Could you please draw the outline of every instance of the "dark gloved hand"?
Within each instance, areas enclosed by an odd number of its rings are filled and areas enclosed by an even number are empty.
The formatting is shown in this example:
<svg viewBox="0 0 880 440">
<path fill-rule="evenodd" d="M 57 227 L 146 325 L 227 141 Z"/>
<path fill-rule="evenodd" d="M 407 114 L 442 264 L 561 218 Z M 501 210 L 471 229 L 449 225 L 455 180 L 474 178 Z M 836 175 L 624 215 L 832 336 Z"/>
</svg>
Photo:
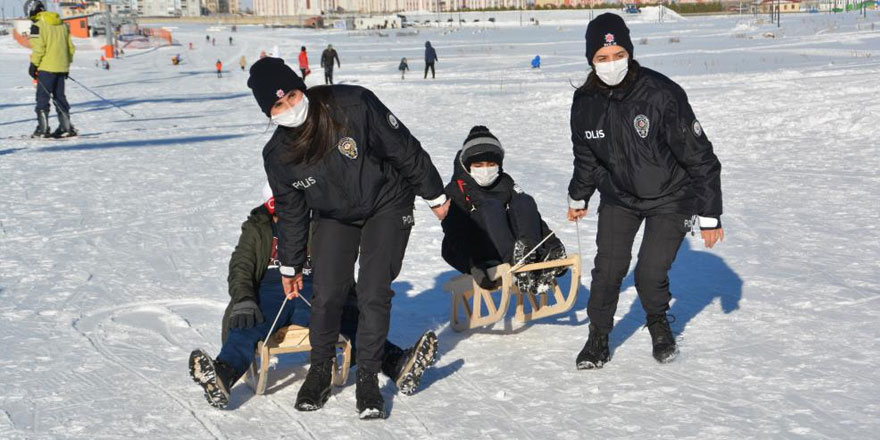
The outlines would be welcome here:
<svg viewBox="0 0 880 440">
<path fill-rule="evenodd" d="M 490 280 L 489 276 L 486 270 L 475 266 L 472 266 L 470 272 L 470 273 L 476 283 L 482 288 L 488 290 L 494 290 L 498 287 L 499 283 L 496 281 Z"/>
<path fill-rule="evenodd" d="M 33 79 L 37 79 L 38 74 L 38 70 L 37 66 L 32 63 L 30 63 L 28 71 L 29 76 L 33 78 Z"/>
<path fill-rule="evenodd" d="M 256 302 L 250 299 L 246 299 L 234 305 L 230 317 L 229 327 L 233 329 L 248 329 L 264 322 L 263 317 Z"/>
<path fill-rule="evenodd" d="M 62 74 L 65 79 L 68 79 L 69 77 L 69 72 L 63 72 L 63 74 Z"/>
</svg>

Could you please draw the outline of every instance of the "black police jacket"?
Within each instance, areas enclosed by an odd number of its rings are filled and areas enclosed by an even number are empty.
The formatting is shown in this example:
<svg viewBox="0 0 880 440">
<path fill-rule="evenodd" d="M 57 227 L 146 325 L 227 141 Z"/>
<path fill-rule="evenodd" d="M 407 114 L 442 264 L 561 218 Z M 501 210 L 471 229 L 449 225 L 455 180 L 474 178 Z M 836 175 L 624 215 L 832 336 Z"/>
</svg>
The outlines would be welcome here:
<svg viewBox="0 0 880 440">
<path fill-rule="evenodd" d="M 442 181 L 428 154 L 412 134 L 371 91 L 359 86 L 334 85 L 330 86 L 333 98 L 329 107 L 331 115 L 342 127 L 337 136 L 336 144 L 318 163 L 311 165 L 302 163 L 284 164 L 282 158 L 285 152 L 285 137 L 291 135 L 291 129 L 279 126 L 263 150 L 264 165 L 275 200 L 275 208 L 279 216 L 279 258 L 284 276 L 292 276 L 299 273 L 305 260 L 311 210 L 317 217 L 334 219 L 345 223 L 358 224 L 377 214 L 413 205 L 415 194 L 439 204 L 444 194 Z"/>
<path fill-rule="evenodd" d="M 569 185 L 569 195 L 572 207 L 585 206 L 596 189 L 600 191 L 603 201 L 645 213 L 678 213 L 717 218 L 722 214 L 721 165 L 713 150 L 712 145 L 694 114 L 683 89 L 664 75 L 631 62 L 629 75 L 619 87 L 607 88 L 592 75 L 587 84 L 576 91 L 571 108 L 571 127 L 574 156 L 574 173 Z"/>
</svg>

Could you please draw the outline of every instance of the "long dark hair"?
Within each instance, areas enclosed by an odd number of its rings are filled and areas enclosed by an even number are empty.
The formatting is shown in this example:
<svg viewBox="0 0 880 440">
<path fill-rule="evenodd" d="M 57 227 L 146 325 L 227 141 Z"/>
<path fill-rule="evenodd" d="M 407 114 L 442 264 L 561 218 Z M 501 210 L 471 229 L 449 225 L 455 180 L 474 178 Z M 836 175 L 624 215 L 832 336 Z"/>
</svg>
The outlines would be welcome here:
<svg viewBox="0 0 880 440">
<path fill-rule="evenodd" d="M 591 70 L 585 82 L 581 86 L 577 88 L 577 92 L 585 92 L 590 90 L 603 89 L 608 89 L 613 87 L 609 87 L 600 81 L 594 70 Z M 640 65 L 636 60 L 630 59 L 628 63 L 628 71 L 623 81 L 618 85 L 612 88 L 624 87 L 628 85 L 637 78 Z"/>
<path fill-rule="evenodd" d="M 286 136 L 282 137 L 285 150 L 281 157 L 283 164 L 301 164 L 312 165 L 320 162 L 326 153 L 335 146 L 337 134 L 344 129 L 343 124 L 333 118 L 330 109 L 336 105 L 331 89 L 327 86 L 317 86 L 304 91 L 309 101 L 308 116 L 306 120 L 301 126 L 294 128 L 281 127 L 285 130 Z"/>
</svg>

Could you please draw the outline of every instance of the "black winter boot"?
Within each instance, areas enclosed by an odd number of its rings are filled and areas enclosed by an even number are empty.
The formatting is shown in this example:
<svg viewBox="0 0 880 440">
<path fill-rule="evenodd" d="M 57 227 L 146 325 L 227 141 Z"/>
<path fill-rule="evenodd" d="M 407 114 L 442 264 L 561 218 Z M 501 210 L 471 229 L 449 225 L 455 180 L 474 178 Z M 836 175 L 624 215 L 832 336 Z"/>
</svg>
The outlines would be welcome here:
<svg viewBox="0 0 880 440">
<path fill-rule="evenodd" d="M 308 372 L 305 380 L 298 392 L 295 407 L 298 411 L 313 411 L 322 408 L 329 398 L 331 390 L 333 359 L 311 365 Z"/>
<path fill-rule="evenodd" d="M 426 369 L 433 364 L 437 348 L 437 335 L 432 331 L 427 331 L 420 338 L 414 346 L 404 350 L 396 346 L 386 347 L 385 358 L 382 367 L 382 372 L 394 380 L 401 393 L 405 395 L 410 395 L 414 394 Z"/>
<path fill-rule="evenodd" d="M 356 392 L 356 406 L 360 419 L 380 419 L 385 418 L 385 404 L 378 385 L 378 374 L 379 373 L 358 367 L 357 371 Z"/>
<path fill-rule="evenodd" d="M 670 328 L 666 314 L 660 314 L 658 315 L 648 315 L 646 325 L 651 335 L 653 347 L 653 356 L 659 363 L 668 363 L 675 359 L 678 353 L 675 338 Z"/>
<path fill-rule="evenodd" d="M 34 138 L 46 138 L 50 137 L 49 116 L 48 111 L 43 111 L 41 110 L 36 112 L 38 121 L 38 125 L 31 137 Z"/>
<path fill-rule="evenodd" d="M 514 273 L 514 281 L 521 294 L 536 294 L 538 285 L 537 280 L 539 273 L 534 271 L 526 272 Z M 513 264 L 527 265 L 537 261 L 537 254 L 533 252 L 527 256 L 525 255 L 533 249 L 534 245 L 530 244 L 523 240 L 516 240 L 514 244 L 513 257 Z"/>
<path fill-rule="evenodd" d="M 582 370 L 587 369 L 599 369 L 603 367 L 605 363 L 609 362 L 611 358 L 608 343 L 608 335 L 603 333 L 592 324 L 589 325 L 590 332 L 588 339 L 584 347 L 578 355 L 576 361 L 577 368 Z"/>
<path fill-rule="evenodd" d="M 77 136 L 77 132 L 72 125 L 70 119 L 69 113 L 60 111 L 58 113 L 59 126 L 52 135 L 53 138 L 64 138 Z"/>
<path fill-rule="evenodd" d="M 232 367 L 222 362 L 214 360 L 204 351 L 200 349 L 196 349 L 191 354 L 189 360 L 189 367 L 191 378 L 204 389 L 205 397 L 210 405 L 217 408 L 227 408 L 229 401 L 229 397 L 231 388 L 241 375 L 234 371 Z"/>
<path fill-rule="evenodd" d="M 565 274 L 569 270 L 565 267 L 555 267 L 557 268 L 544 269 L 538 273 L 537 286 L 537 293 L 547 293 L 556 286 L 556 278 Z M 549 249 L 541 260 L 544 261 L 552 261 L 566 258 L 566 253 L 564 245 L 560 242 Z"/>
</svg>

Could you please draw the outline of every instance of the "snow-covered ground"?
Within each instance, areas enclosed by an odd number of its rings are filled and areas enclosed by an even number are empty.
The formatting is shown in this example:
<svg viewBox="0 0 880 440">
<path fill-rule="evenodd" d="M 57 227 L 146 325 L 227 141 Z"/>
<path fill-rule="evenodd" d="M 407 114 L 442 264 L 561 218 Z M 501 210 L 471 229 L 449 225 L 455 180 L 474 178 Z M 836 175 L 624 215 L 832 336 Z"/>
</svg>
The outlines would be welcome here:
<svg viewBox="0 0 880 440">
<path fill-rule="evenodd" d="M 781 28 L 736 17 L 702 17 L 661 24 L 638 18 L 631 21 L 636 59 L 682 83 L 723 164 L 726 242 L 710 252 L 689 235 L 672 271 L 674 330 L 680 334 L 681 357 L 669 366 L 655 363 L 631 275 L 626 278 L 612 341 L 615 359 L 601 371 L 576 371 L 573 360 L 587 337 L 586 301 L 594 252 L 595 213 L 582 226 L 580 247 L 574 226 L 563 219 L 572 158 L 567 119 L 573 90 L 586 76 L 583 35 L 588 12 L 573 12 L 559 20 L 541 19 L 541 25 L 420 29 L 418 36 L 388 36 L 239 27 L 238 33 L 212 32 L 218 46 L 205 45 L 205 26 L 181 25 L 172 30 L 182 46 L 130 52 L 106 71 L 95 68 L 98 51 L 79 51 L 70 76 L 136 115 L 132 119 L 70 81 L 67 90 L 81 138 L 59 142 L 19 139 L 34 129 L 33 88 L 27 74 L 27 53 L 5 36 L 0 47 L 0 438 L 562 438 L 875 438 L 880 427 L 880 232 L 880 152 L 876 134 L 880 113 L 880 15 L 786 15 Z M 295 355 L 281 359 L 266 396 L 255 396 L 242 382 L 233 389 L 232 411 L 210 409 L 186 372 L 186 357 L 195 346 L 218 353 L 228 259 L 249 209 L 257 205 L 264 176 L 260 152 L 271 131 L 255 104 L 237 61 L 278 45 L 286 59 L 293 60 L 301 44 L 308 47 L 314 71 L 310 86 L 322 81 L 317 59 L 328 42 L 337 47 L 342 61 L 336 80 L 370 87 L 420 139 L 445 177 L 450 175 L 453 155 L 474 123 L 490 126 L 508 150 L 505 167 L 537 200 L 546 219 L 572 252 L 582 251 L 586 268 L 576 309 L 568 315 L 523 326 L 511 321 L 481 330 L 456 334 L 448 326 L 449 297 L 440 286 L 454 274 L 440 257 L 441 229 L 421 202 L 403 271 L 396 284 L 391 339 L 407 346 L 427 327 L 440 335 L 440 358 L 415 396 L 399 396 L 390 382 L 382 387 L 391 412 L 387 421 L 360 422 L 354 411 L 354 385 L 337 389 L 323 411 L 298 414 L 292 407 L 307 361 Z M 421 79 L 424 40 L 438 49 L 437 80 Z M 395 68 L 404 55 L 413 69 L 402 82 Z M 217 58 L 227 66 L 221 80 L 212 71 Z M 540 71 L 527 68 L 536 53 L 545 63 Z M 170 65 L 176 52 L 184 57 L 181 66 Z"/>
</svg>

